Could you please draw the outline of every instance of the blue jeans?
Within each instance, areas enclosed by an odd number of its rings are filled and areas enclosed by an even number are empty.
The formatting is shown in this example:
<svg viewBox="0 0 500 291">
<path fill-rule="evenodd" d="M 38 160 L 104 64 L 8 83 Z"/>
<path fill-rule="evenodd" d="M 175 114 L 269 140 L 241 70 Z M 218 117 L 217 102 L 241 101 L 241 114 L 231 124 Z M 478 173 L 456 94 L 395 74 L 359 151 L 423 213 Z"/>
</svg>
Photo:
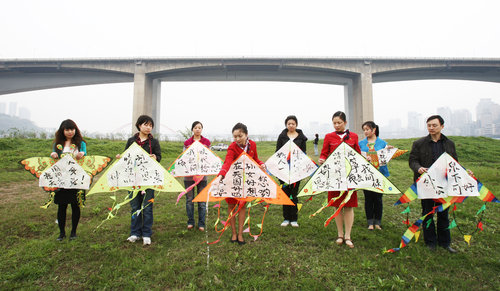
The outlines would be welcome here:
<svg viewBox="0 0 500 291">
<path fill-rule="evenodd" d="M 318 154 L 318 144 L 314 144 L 314 150 L 316 157 Z"/>
<path fill-rule="evenodd" d="M 196 186 L 193 189 L 186 193 L 186 210 L 188 218 L 187 224 L 195 226 L 194 211 L 194 203 L 191 201 L 195 198 L 194 191 L 196 189 L 198 195 L 206 186 L 208 182 L 204 179 Z M 204 202 L 198 202 L 198 227 L 205 227 L 206 203 Z M 195 183 L 194 181 L 186 180 L 184 182 L 186 188 L 187 188 Z"/>
<path fill-rule="evenodd" d="M 147 201 L 154 198 L 154 190 L 150 189 L 145 189 L 146 193 L 143 195 L 141 190 L 134 199 L 130 201 L 131 211 L 131 230 L 130 234 L 140 237 L 151 237 L 152 233 L 153 217 L 153 203 Z M 135 213 L 143 207 L 145 207 L 138 215 Z M 133 192 L 129 192 L 129 197 L 132 197 Z"/>
</svg>

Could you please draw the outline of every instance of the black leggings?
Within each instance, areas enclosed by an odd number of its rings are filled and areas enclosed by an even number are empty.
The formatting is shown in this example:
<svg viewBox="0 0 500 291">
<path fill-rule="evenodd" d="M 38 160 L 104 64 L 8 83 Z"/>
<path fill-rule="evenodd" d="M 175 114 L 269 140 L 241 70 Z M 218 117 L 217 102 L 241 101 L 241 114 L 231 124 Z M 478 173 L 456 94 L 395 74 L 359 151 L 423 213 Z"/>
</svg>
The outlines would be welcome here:
<svg viewBox="0 0 500 291">
<path fill-rule="evenodd" d="M 60 234 L 65 234 L 66 214 L 67 204 L 59 204 L 58 207 L 58 211 L 57 215 L 58 223 L 60 231 Z M 78 203 L 74 202 L 75 203 L 71 203 L 72 213 L 72 227 L 71 234 L 76 234 L 76 231 L 80 217 L 80 208 L 78 205 Z"/>
</svg>

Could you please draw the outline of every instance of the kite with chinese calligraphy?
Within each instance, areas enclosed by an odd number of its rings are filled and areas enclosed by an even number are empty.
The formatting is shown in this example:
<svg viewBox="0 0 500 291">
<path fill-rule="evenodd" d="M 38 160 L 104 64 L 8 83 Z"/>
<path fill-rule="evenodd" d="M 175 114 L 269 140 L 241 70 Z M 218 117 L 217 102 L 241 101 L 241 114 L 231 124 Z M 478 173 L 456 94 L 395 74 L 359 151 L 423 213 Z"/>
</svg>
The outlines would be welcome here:
<svg viewBox="0 0 500 291">
<path fill-rule="evenodd" d="M 74 189 L 82 189 L 78 194 L 78 202 L 82 208 L 85 199 L 84 190 L 88 190 L 92 181 L 92 177 L 102 171 L 108 164 L 110 158 L 102 156 L 84 156 L 80 159 L 75 159 L 72 154 L 62 154 L 60 159 L 54 159 L 50 157 L 35 157 L 23 160 L 20 162 L 24 167 L 29 172 L 39 179 L 39 186 L 49 193 L 49 199 L 47 203 L 40 207 L 45 209 L 53 202 L 55 193 L 59 188 Z M 57 145 L 57 149 L 62 149 L 62 145 Z M 70 146 L 74 149 L 75 145 Z"/>
<path fill-rule="evenodd" d="M 479 228 L 482 232 L 483 225 L 481 221 L 482 214 L 486 208 L 486 202 L 491 202 L 500 203 L 500 201 L 475 177 L 469 174 L 466 169 L 459 164 L 456 160 L 447 153 L 443 153 L 431 166 L 427 171 L 421 175 L 418 179 L 399 199 L 394 205 L 408 203 L 416 199 L 433 199 L 443 204 L 437 206 L 430 212 L 422 216 L 413 224 L 408 229 L 403 236 L 399 248 L 393 248 L 386 252 L 395 252 L 406 246 L 415 235 L 417 241 L 419 233 L 419 229 L 426 217 L 436 212 L 440 212 L 454 205 L 452 212 L 454 216 L 456 208 L 456 203 L 461 203 L 468 197 L 472 196 L 477 197 L 485 203 L 477 213 L 476 215 L 481 215 L 475 229 L 474 234 Z M 463 234 L 465 241 L 470 244 L 471 234 Z M 450 224 L 449 228 L 458 227 L 455 218 Z M 410 213 L 409 206 L 401 213 Z M 432 221 L 428 220 L 427 224 L 422 227 L 427 227 Z M 406 218 L 405 224 L 409 224 L 409 220 Z"/>
<path fill-rule="evenodd" d="M 169 172 L 175 177 L 183 177 L 192 176 L 195 183 L 179 194 L 176 203 L 178 203 L 181 197 L 192 189 L 202 181 L 204 176 L 213 175 L 217 175 L 221 169 L 222 165 L 222 160 L 209 149 L 198 141 L 196 141 L 188 147 L 172 164 L 169 169 Z"/>
<path fill-rule="evenodd" d="M 320 167 L 316 171 L 303 188 L 297 197 L 311 195 L 315 195 L 327 191 L 347 191 L 347 194 L 335 213 L 324 223 L 326 227 L 333 218 L 339 214 L 341 209 L 350 199 L 354 191 L 363 189 L 385 194 L 400 194 L 399 189 L 381 173 L 368 161 L 351 147 L 344 142 L 337 147 Z M 311 216 L 314 216 L 325 208 L 333 204 L 335 200 L 343 196 L 339 194 L 338 198 L 334 198 L 323 205 L 324 206 Z"/>
<path fill-rule="evenodd" d="M 310 176 L 316 170 L 317 166 L 295 143 L 290 140 L 286 143 L 274 154 L 265 163 L 267 169 L 270 173 L 286 183 L 287 184 L 292 184 L 305 178 Z"/>
<path fill-rule="evenodd" d="M 144 150 L 144 149 L 134 142 L 120 157 L 120 159 L 116 160 L 112 164 L 103 174 L 90 190 L 88 195 L 92 195 L 98 193 L 105 193 L 123 190 L 131 191 L 132 195 L 127 194 L 121 203 L 117 203 L 116 195 L 109 197 L 114 201 L 114 205 L 110 209 L 106 220 L 113 218 L 121 207 L 136 197 L 142 190 L 151 189 L 161 192 L 180 192 L 185 190 L 175 178 Z M 145 205 L 142 209 L 138 210 L 137 214 L 149 205 Z M 147 201 L 152 204 L 155 201 Z"/>
<path fill-rule="evenodd" d="M 242 202 L 253 202 L 248 209 L 250 218 L 250 209 L 254 206 L 266 202 L 264 217 L 270 204 L 294 205 L 281 188 L 267 173 L 263 171 L 260 167 L 246 152 L 242 152 L 238 158 L 233 161 L 225 177 L 217 185 L 213 185 L 216 178 L 209 183 L 193 200 L 193 202 L 212 202 L 224 200 L 226 198 L 235 198 L 240 202 L 238 209 L 230 212 L 227 221 L 237 214 L 246 205 Z M 216 222 L 216 230 L 221 233 L 218 240 L 212 243 L 218 242 L 223 233 L 230 224 L 226 223 L 221 231 L 217 230 L 217 225 L 220 220 L 220 203 L 219 205 L 219 217 Z M 256 235 L 249 234 L 256 239 L 262 232 L 262 222 L 260 225 L 260 233 Z"/>
</svg>

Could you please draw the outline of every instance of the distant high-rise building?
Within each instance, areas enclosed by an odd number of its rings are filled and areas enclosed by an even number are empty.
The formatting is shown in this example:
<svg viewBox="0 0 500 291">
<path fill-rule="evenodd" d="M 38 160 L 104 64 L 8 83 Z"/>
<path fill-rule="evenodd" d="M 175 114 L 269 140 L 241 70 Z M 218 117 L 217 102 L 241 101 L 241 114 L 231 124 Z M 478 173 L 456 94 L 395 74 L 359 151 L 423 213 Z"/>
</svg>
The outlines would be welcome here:
<svg viewBox="0 0 500 291">
<path fill-rule="evenodd" d="M 476 107 L 476 116 L 478 121 L 480 122 L 480 126 L 483 127 L 489 124 L 492 124 L 500 120 L 500 105 L 495 103 L 489 98 L 482 98 Z"/>
<path fill-rule="evenodd" d="M 0 114 L 6 114 L 6 103 L 0 103 Z"/>
<path fill-rule="evenodd" d="M 17 102 L 10 102 L 9 105 L 9 115 L 12 116 L 16 116 L 17 114 Z"/>
<path fill-rule="evenodd" d="M 452 112 L 450 108 L 448 107 L 438 107 L 437 110 L 437 114 L 441 116 L 444 120 L 446 125 L 447 125 L 447 128 L 453 128 L 455 125 L 452 119 Z"/>
<path fill-rule="evenodd" d="M 472 123 L 472 115 L 470 111 L 466 109 L 460 109 L 462 110 L 457 110 L 452 113 L 452 115 L 451 122 L 452 122 L 454 126 L 459 127 Z"/>
<path fill-rule="evenodd" d="M 421 114 L 413 111 L 409 111 L 411 112 L 408 112 L 408 129 L 413 130 L 418 130 L 422 129 L 423 125 L 423 121 L 422 116 Z"/>
</svg>

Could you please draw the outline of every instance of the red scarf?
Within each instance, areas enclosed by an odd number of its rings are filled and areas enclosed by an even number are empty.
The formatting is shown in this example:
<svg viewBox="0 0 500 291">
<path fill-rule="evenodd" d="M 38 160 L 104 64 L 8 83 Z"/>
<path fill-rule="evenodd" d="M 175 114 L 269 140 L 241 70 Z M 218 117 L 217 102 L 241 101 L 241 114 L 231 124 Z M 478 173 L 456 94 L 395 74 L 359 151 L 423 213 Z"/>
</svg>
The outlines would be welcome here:
<svg viewBox="0 0 500 291">
<path fill-rule="evenodd" d="M 149 149 L 151 155 L 152 153 L 151 139 L 154 137 L 150 134 L 149 134 L 147 139 L 143 141 L 141 141 L 139 133 L 137 133 L 136 136 L 136 143 L 142 147 L 144 148 L 143 145 L 147 142 L 149 142 Z"/>
</svg>

